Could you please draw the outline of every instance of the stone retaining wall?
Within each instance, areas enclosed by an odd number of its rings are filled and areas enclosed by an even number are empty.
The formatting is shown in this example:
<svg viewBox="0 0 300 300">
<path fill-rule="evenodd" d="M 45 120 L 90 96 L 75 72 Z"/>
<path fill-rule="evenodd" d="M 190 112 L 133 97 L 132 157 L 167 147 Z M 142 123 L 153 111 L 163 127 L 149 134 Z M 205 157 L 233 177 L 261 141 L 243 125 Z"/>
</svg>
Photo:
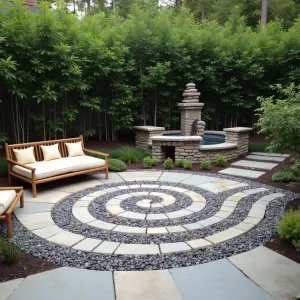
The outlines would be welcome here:
<svg viewBox="0 0 300 300">
<path fill-rule="evenodd" d="M 221 154 L 226 156 L 230 160 L 237 158 L 239 156 L 248 152 L 249 132 L 253 129 L 244 127 L 226 128 L 224 130 L 225 136 L 225 143 L 223 143 L 212 145 L 200 145 L 200 140 L 203 138 L 199 136 L 163 136 L 164 129 L 163 127 L 143 126 L 135 126 L 136 134 L 136 146 L 149 150 L 152 145 L 152 156 L 157 158 L 158 161 L 162 161 L 166 158 L 169 151 L 174 151 L 175 160 L 182 158 L 194 162 L 200 162 L 201 160 L 206 158 L 211 160 L 215 160 L 216 155 Z"/>
</svg>

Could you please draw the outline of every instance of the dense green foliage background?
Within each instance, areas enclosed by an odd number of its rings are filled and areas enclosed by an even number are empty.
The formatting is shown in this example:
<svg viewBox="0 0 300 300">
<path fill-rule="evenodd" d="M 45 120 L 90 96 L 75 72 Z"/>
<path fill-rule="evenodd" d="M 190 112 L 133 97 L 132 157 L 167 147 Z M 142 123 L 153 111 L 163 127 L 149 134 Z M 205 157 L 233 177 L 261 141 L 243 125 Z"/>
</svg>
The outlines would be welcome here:
<svg viewBox="0 0 300 300">
<path fill-rule="evenodd" d="M 187 82 L 194 82 L 202 94 L 200 100 L 205 103 L 203 117 L 209 129 L 221 129 L 226 126 L 246 125 L 250 126 L 256 121 L 253 113 L 259 104 L 255 98 L 274 94 L 269 85 L 280 83 L 284 85 L 293 82 L 299 85 L 300 75 L 300 19 L 287 30 L 278 22 L 271 22 L 265 28 L 245 26 L 245 18 L 240 16 L 238 8 L 234 10 L 226 23 L 220 26 L 216 21 L 197 22 L 192 14 L 184 7 L 175 10 L 170 8 L 160 8 L 150 3 L 136 5 L 126 18 L 119 16 L 116 11 L 108 15 L 101 13 L 78 18 L 58 5 L 54 11 L 48 4 L 40 4 L 38 13 L 32 14 L 18 2 L 15 6 L 5 7 L 1 3 L 0 12 L 0 141 L 8 137 L 10 142 L 15 142 L 71 136 L 82 133 L 86 136 L 97 135 L 101 138 L 116 139 L 120 130 L 127 130 L 137 124 L 162 125 L 170 129 L 179 129 L 179 110 L 176 104 L 182 100 L 181 95 Z"/>
</svg>

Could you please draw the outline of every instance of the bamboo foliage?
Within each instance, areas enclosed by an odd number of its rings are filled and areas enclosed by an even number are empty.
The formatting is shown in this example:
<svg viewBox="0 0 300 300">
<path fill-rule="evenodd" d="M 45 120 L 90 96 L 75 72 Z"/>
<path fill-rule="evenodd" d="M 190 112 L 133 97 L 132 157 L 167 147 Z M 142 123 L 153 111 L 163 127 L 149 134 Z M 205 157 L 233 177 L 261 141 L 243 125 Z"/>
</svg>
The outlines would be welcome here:
<svg viewBox="0 0 300 300">
<path fill-rule="evenodd" d="M 278 22 L 271 22 L 264 27 L 251 28 L 245 25 L 245 18 L 240 16 L 238 7 L 223 26 L 213 21 L 196 22 L 193 16 L 184 6 L 174 9 L 157 7 L 153 1 L 137 1 L 128 16 L 119 16 L 117 10 L 111 13 L 87 14 L 80 19 L 57 4 L 55 11 L 46 4 L 40 5 L 37 13 L 32 14 L 18 1 L 14 5 L 0 4 L 0 142 L 6 140 L 18 143 L 41 139 L 45 140 L 63 138 L 82 134 L 87 138 L 94 135 L 100 138 L 116 140 L 121 132 L 131 130 L 132 126 L 145 124 L 165 127 L 169 129 L 179 129 L 179 110 L 177 106 L 186 83 L 194 82 L 202 94 L 200 100 L 206 104 L 202 115 L 209 129 L 219 130 L 226 126 L 251 126 L 255 121 L 253 111 L 258 107 L 257 96 L 271 96 L 270 84 L 293 82 L 299 84 L 300 77 L 299 66 L 300 40 L 299 36 L 300 20 L 287 30 Z"/>
</svg>

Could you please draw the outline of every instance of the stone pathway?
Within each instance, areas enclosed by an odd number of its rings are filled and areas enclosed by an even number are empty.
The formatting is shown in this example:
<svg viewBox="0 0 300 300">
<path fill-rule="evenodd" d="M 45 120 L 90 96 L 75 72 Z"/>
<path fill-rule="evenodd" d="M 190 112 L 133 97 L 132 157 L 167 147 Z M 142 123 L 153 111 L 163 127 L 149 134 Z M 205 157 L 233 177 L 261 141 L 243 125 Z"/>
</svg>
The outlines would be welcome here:
<svg viewBox="0 0 300 300">
<path fill-rule="evenodd" d="M 141 271 L 123 272 L 95 271 L 64 267 L 23 278 L 14 280 L 0 284 L 0 300 L 25 300 L 56 299 L 73 300 L 77 299 L 126 300 L 142 299 L 147 300 L 178 300 L 182 299 L 189 300 L 209 300 L 213 299 L 228 300 L 268 300 L 272 299 L 285 300 L 292 299 L 300 290 L 300 265 L 264 247 L 260 246 L 252 251 L 216 261 L 196 266 L 155 271 Z"/>
<path fill-rule="evenodd" d="M 231 167 L 225 169 L 217 172 L 221 174 L 226 174 L 240 177 L 251 178 L 258 178 L 266 173 L 259 170 L 271 170 L 277 166 L 278 166 L 278 163 L 282 162 L 291 155 L 285 154 L 272 153 L 262 152 L 253 152 L 249 154 L 251 155 L 247 155 L 244 160 L 240 160 L 231 164 Z"/>
</svg>

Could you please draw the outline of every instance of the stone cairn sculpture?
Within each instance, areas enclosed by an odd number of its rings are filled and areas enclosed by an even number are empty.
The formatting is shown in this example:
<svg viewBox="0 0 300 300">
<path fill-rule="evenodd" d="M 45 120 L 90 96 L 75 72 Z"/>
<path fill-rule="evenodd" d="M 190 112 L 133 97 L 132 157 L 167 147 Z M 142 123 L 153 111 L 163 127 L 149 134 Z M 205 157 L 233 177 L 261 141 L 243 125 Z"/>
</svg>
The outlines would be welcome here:
<svg viewBox="0 0 300 300">
<path fill-rule="evenodd" d="M 186 85 L 186 89 L 183 94 L 183 102 L 178 104 L 181 110 L 181 134 L 185 136 L 191 135 L 192 136 L 198 135 L 199 136 L 204 136 L 205 123 L 201 119 L 201 111 L 204 105 L 204 104 L 199 102 L 200 91 L 199 93 L 194 83 L 189 83 Z"/>
</svg>

